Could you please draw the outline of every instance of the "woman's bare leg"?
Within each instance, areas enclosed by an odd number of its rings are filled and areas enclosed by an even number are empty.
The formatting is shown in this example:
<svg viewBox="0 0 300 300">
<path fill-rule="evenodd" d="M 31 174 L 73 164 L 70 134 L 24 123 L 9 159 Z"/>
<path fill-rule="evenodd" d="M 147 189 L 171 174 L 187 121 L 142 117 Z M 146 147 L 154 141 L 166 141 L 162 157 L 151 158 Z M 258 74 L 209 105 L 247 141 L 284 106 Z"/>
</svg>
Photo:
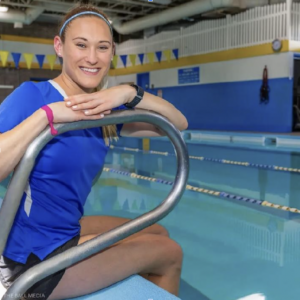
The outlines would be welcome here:
<svg viewBox="0 0 300 300">
<path fill-rule="evenodd" d="M 50 300 L 55 299 L 63 299 L 76 297 L 94 292 L 126 278 L 134 274 L 149 274 L 149 280 L 173 294 L 178 295 L 182 261 L 182 251 L 180 246 L 175 242 L 166 236 L 153 234 L 143 234 L 131 239 L 122 241 L 101 252 L 94 255 L 68 268 L 65 273 L 62 279 L 49 297 Z M 97 235 L 83 236 L 78 243 L 82 243 L 96 236 Z"/>
<path fill-rule="evenodd" d="M 118 217 L 110 216 L 84 216 L 80 221 L 81 226 L 81 230 L 80 234 L 81 236 L 88 235 L 94 235 L 94 234 L 98 235 L 102 233 L 106 232 L 120 225 L 130 221 L 130 219 Z M 162 226 L 158 224 L 155 224 L 129 237 L 132 238 L 142 234 L 157 234 L 167 236 L 169 236 L 168 231 Z"/>
</svg>

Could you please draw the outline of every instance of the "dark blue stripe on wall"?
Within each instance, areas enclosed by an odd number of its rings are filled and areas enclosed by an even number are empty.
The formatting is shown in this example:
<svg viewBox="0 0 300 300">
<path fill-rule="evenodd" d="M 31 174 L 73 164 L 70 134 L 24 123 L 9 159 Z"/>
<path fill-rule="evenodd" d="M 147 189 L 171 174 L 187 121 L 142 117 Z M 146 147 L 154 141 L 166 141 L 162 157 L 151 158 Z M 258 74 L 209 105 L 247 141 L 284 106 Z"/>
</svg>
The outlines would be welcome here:
<svg viewBox="0 0 300 300">
<path fill-rule="evenodd" d="M 163 98 L 169 101 L 185 114 L 189 123 L 189 129 L 210 130 L 256 131 L 275 132 L 290 132 L 292 128 L 292 99 L 293 81 L 288 78 L 269 79 L 270 95 L 269 104 L 260 104 L 260 90 L 262 82 L 261 80 L 239 82 L 222 83 L 172 87 L 162 88 L 163 92 Z M 156 94 L 157 88 L 149 92 Z"/>
</svg>

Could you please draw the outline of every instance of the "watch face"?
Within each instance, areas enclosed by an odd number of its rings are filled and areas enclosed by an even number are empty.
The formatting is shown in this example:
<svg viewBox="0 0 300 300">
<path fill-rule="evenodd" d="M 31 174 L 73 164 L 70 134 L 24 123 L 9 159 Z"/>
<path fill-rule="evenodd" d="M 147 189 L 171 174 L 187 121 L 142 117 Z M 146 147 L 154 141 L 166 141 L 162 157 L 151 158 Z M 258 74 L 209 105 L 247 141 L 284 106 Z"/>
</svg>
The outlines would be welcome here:
<svg viewBox="0 0 300 300">
<path fill-rule="evenodd" d="M 281 50 L 282 44 L 283 43 L 279 40 L 277 39 L 273 41 L 272 46 L 274 51 L 278 51 Z"/>
</svg>

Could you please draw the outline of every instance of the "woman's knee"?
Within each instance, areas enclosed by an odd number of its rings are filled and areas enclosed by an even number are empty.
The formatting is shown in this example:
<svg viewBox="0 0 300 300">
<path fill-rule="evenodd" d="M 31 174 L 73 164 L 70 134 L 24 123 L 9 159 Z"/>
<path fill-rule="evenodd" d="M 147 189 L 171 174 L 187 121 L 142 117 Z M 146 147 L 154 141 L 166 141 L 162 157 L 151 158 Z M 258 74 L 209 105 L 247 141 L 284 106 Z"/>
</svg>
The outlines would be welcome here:
<svg viewBox="0 0 300 300">
<path fill-rule="evenodd" d="M 163 256 L 165 262 L 168 266 L 172 267 L 177 266 L 180 270 L 181 268 L 183 257 L 183 252 L 181 247 L 178 243 L 167 236 L 162 235 L 144 234 L 146 235 L 140 237 L 140 238 L 136 241 L 141 242 L 146 239 L 148 243 L 150 242 L 154 249 L 159 248 L 161 249 L 160 255 Z"/>
<path fill-rule="evenodd" d="M 160 236 L 160 243 L 162 248 L 163 246 L 163 253 L 165 264 L 165 272 L 171 274 L 176 274 L 180 275 L 182 267 L 183 255 L 183 251 L 181 247 L 177 242 L 166 236 Z"/>
<path fill-rule="evenodd" d="M 169 233 L 167 229 L 163 226 L 159 224 L 154 224 L 156 225 L 152 225 L 156 227 L 156 230 L 158 234 L 164 236 L 169 237 Z"/>
<path fill-rule="evenodd" d="M 175 265 L 181 269 L 183 258 L 183 251 L 181 246 L 175 241 L 167 237 L 166 239 L 167 239 L 166 243 L 167 247 L 168 250 L 167 255 L 170 256 L 171 263 Z"/>
</svg>

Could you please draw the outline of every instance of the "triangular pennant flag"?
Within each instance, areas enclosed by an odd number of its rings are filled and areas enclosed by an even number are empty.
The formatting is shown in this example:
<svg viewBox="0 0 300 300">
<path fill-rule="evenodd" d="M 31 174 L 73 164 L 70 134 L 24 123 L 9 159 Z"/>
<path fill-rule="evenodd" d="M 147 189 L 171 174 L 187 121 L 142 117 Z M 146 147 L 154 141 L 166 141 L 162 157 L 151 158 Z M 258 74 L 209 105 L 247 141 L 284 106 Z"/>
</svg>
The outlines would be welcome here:
<svg viewBox="0 0 300 300">
<path fill-rule="evenodd" d="M 54 54 L 52 55 L 46 55 L 46 57 L 49 63 L 51 71 L 52 70 L 53 70 L 55 62 L 56 62 L 56 55 Z"/>
<path fill-rule="evenodd" d="M 117 199 L 113 207 L 114 210 L 120 210 L 121 208 L 121 207 L 118 200 Z"/>
<path fill-rule="evenodd" d="M 137 202 L 135 199 L 134 201 L 131 209 L 134 210 L 138 210 Z"/>
<path fill-rule="evenodd" d="M 142 53 L 140 54 L 138 54 L 138 56 L 142 65 L 143 65 L 144 58 L 144 54 Z"/>
<path fill-rule="evenodd" d="M 177 60 L 178 60 L 178 56 L 179 52 L 178 51 L 180 50 L 176 49 L 173 49 L 173 53 L 176 59 Z"/>
<path fill-rule="evenodd" d="M 136 62 L 136 54 L 130 54 L 129 56 L 132 66 L 135 66 Z"/>
<path fill-rule="evenodd" d="M 99 211 L 97 212 L 102 211 L 102 206 L 100 201 L 99 200 L 95 202 L 93 206 L 93 210 L 95 211 Z"/>
<path fill-rule="evenodd" d="M 163 52 L 165 57 L 167 61 L 170 61 L 171 57 L 171 50 L 167 49 L 169 50 L 164 50 Z"/>
<path fill-rule="evenodd" d="M 10 53 L 12 54 L 16 69 L 17 67 L 18 69 L 20 60 L 21 54 L 21 53 Z"/>
<path fill-rule="evenodd" d="M 103 211 L 108 212 L 112 210 L 113 208 L 113 204 L 111 200 L 112 199 L 104 199 L 106 200 L 102 200 L 101 203 L 103 210 Z"/>
<path fill-rule="evenodd" d="M 146 200 L 142 199 L 141 206 L 140 205 L 140 210 L 145 210 L 146 208 L 145 201 Z"/>
<path fill-rule="evenodd" d="M 2 62 L 2 66 L 5 67 L 8 59 L 9 53 L 8 51 L 0 51 L 0 58 Z"/>
<path fill-rule="evenodd" d="M 150 63 L 152 64 L 154 61 L 154 54 L 155 56 L 154 52 L 150 52 L 152 53 L 147 53 L 148 58 Z"/>
<path fill-rule="evenodd" d="M 31 66 L 34 54 L 30 53 L 24 53 L 23 55 L 25 59 L 26 63 L 28 69 L 31 69 Z"/>
<path fill-rule="evenodd" d="M 129 210 L 129 206 L 128 199 L 127 198 L 123 204 L 123 205 L 122 209 L 125 210 Z"/>
<path fill-rule="evenodd" d="M 114 68 L 117 68 L 118 60 L 118 55 L 114 55 L 112 62 Z"/>
<path fill-rule="evenodd" d="M 159 62 L 161 62 L 162 52 L 163 51 L 156 51 L 155 54 L 156 52 L 156 56 Z"/>
<path fill-rule="evenodd" d="M 42 69 L 45 57 L 45 55 L 42 55 L 36 54 L 36 57 L 39 64 L 39 67 Z"/>
<path fill-rule="evenodd" d="M 153 199 L 151 202 L 150 200 L 150 205 L 149 205 L 151 210 L 155 208 L 156 206 L 155 202 L 154 201 Z"/>
<path fill-rule="evenodd" d="M 120 55 L 120 57 L 122 61 L 124 66 L 126 67 L 127 63 L 127 55 Z"/>
</svg>

